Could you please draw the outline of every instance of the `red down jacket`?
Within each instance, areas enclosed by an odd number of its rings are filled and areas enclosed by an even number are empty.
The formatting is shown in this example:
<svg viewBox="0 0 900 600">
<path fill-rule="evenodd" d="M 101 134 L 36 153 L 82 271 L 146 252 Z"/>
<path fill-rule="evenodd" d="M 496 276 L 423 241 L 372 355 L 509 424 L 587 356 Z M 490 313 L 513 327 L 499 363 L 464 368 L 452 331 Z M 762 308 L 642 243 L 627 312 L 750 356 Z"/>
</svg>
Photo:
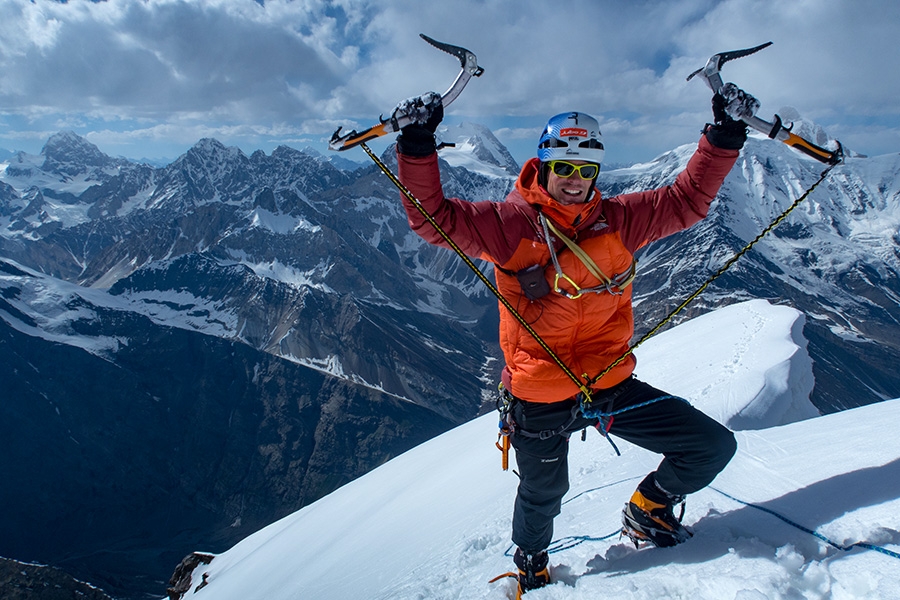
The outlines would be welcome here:
<svg viewBox="0 0 900 600">
<path fill-rule="evenodd" d="M 544 275 L 552 288 L 556 274 L 538 217 L 539 211 L 592 258 L 603 274 L 612 277 L 630 269 L 634 252 L 646 244 L 686 228 L 704 218 L 723 181 L 737 159 L 739 151 L 716 148 L 703 136 L 686 168 L 670 186 L 603 199 L 597 189 L 588 204 L 562 205 L 551 198 L 537 180 L 538 160 L 533 158 L 523 166 L 515 188 L 503 202 L 471 202 L 443 196 L 436 154 L 422 158 L 399 155 L 399 177 L 443 229 L 467 255 L 493 262 L 497 287 L 574 374 L 582 376 L 584 382 L 596 376 L 627 351 L 634 329 L 630 285 L 621 294 L 587 293 L 573 300 L 553 291 L 538 300 L 527 299 L 514 273 L 536 265 L 547 266 Z M 534 402 L 555 402 L 574 396 L 580 389 L 514 317 L 500 305 L 500 343 L 505 358 L 509 391 L 517 397 Z M 582 289 L 601 285 L 571 250 L 557 250 L 561 271 Z M 430 243 L 446 247 L 444 240 L 407 199 L 401 195 L 412 230 Z M 598 389 L 611 387 L 631 375 L 636 361 L 631 355 L 593 385 Z M 575 293 L 564 279 L 560 279 L 560 288 Z"/>
</svg>

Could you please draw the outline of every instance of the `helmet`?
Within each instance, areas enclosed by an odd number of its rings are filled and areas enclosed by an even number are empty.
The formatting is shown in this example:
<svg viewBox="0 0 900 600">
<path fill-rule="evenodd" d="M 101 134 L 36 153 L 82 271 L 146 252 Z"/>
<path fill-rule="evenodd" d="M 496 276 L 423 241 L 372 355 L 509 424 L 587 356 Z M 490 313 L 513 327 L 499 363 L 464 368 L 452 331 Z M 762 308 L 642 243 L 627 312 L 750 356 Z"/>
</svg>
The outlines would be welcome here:
<svg viewBox="0 0 900 600">
<path fill-rule="evenodd" d="M 577 112 L 569 112 L 554 116 L 548 122 L 540 139 L 537 154 L 540 161 L 544 163 L 554 160 L 580 160 L 600 164 L 604 156 L 604 148 L 598 121 L 589 115 Z"/>
</svg>

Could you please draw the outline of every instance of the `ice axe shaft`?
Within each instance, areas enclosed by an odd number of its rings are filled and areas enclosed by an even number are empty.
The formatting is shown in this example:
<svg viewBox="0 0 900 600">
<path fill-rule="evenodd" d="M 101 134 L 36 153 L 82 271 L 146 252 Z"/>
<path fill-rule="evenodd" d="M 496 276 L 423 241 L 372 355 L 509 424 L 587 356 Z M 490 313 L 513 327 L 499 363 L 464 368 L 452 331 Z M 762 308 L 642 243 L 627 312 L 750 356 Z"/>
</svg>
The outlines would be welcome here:
<svg viewBox="0 0 900 600">
<path fill-rule="evenodd" d="M 838 146 L 837 150 L 832 151 L 816 145 L 793 133 L 783 125 L 780 117 L 776 113 L 774 124 L 754 116 L 744 120 L 751 127 L 767 135 L 773 139 L 777 139 L 819 161 L 831 165 L 841 162 L 843 155 L 841 143 L 837 142 Z"/>
<path fill-rule="evenodd" d="M 433 46 L 456 57 L 460 60 L 461 70 L 452 84 L 441 97 L 441 103 L 445 107 L 451 103 L 458 97 L 472 77 L 479 77 L 483 72 L 483 68 L 477 65 L 477 55 L 464 48 L 437 41 L 421 33 L 420 37 Z M 341 128 L 335 131 L 329 143 L 330 150 L 342 151 L 351 148 L 375 138 L 399 131 L 403 127 L 412 123 L 412 119 L 406 115 L 398 118 L 379 119 L 380 123 L 360 132 L 353 130 L 346 134 L 340 136 Z"/>
<path fill-rule="evenodd" d="M 770 122 L 755 116 L 742 119 L 747 125 L 773 139 L 777 139 L 817 160 L 831 165 L 839 163 L 843 157 L 842 147 L 839 142 L 837 150 L 832 151 L 814 144 L 795 134 L 791 133 L 790 128 L 785 128 L 780 117 L 775 115 L 774 121 Z M 701 76 L 714 93 L 719 93 L 724 85 L 720 72 L 722 67 L 726 62 L 753 54 L 771 45 L 771 41 L 752 48 L 719 53 L 712 56 L 704 67 L 693 72 L 686 78 L 689 80 L 696 76 Z"/>
</svg>

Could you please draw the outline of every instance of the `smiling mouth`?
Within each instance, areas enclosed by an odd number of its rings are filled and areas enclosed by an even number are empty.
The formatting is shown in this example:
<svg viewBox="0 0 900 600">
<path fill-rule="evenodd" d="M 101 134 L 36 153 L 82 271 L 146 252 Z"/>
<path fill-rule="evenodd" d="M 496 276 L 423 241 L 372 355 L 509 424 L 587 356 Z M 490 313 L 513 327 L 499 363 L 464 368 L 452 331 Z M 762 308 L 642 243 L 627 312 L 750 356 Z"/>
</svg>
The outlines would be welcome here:
<svg viewBox="0 0 900 600">
<path fill-rule="evenodd" d="M 565 189 L 565 188 L 561 190 L 564 195 L 569 197 L 576 198 L 580 197 L 585 191 L 581 189 Z"/>
</svg>

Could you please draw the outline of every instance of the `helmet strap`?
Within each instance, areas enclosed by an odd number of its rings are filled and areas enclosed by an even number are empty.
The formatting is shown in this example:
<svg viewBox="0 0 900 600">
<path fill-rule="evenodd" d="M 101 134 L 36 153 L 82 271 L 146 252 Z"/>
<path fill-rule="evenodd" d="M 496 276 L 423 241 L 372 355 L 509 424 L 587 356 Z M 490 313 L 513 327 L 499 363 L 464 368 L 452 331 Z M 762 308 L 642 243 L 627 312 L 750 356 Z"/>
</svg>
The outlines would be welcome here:
<svg viewBox="0 0 900 600">
<path fill-rule="evenodd" d="M 542 188 L 546 190 L 549 177 L 549 169 L 550 171 L 549 163 L 545 162 L 541 162 L 538 171 L 537 175 L 538 179 L 538 183 Z"/>
</svg>

